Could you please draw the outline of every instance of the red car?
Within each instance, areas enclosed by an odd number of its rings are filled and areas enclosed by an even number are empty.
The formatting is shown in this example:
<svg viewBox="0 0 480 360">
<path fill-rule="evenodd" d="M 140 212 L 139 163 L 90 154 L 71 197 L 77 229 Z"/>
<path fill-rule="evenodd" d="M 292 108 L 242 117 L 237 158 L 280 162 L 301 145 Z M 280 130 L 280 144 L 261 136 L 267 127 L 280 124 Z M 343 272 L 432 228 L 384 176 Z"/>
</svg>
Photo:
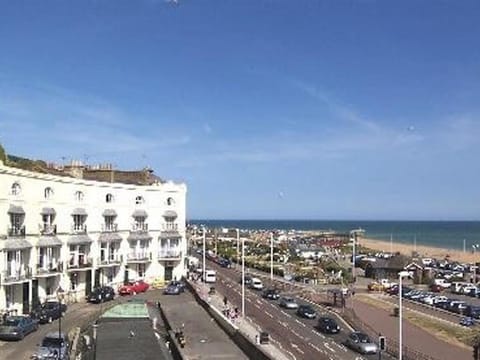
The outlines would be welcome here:
<svg viewBox="0 0 480 360">
<path fill-rule="evenodd" d="M 121 295 L 134 295 L 138 293 L 147 291 L 150 285 L 146 283 L 142 280 L 137 280 L 139 281 L 130 282 L 124 285 L 119 288 L 118 293 Z"/>
</svg>

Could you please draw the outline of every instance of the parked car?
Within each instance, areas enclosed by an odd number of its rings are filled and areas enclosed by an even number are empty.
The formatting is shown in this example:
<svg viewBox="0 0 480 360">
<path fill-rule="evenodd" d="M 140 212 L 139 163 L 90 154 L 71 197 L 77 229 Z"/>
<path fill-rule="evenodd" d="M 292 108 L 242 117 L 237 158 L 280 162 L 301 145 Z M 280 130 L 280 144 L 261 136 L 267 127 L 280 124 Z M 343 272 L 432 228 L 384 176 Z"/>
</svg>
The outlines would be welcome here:
<svg viewBox="0 0 480 360">
<path fill-rule="evenodd" d="M 463 326 L 469 327 L 475 325 L 475 322 L 473 318 L 471 317 L 462 317 L 460 320 L 459 324 Z"/>
<path fill-rule="evenodd" d="M 459 314 L 464 314 L 465 310 L 466 312 L 467 304 L 463 301 L 453 301 L 450 304 L 450 306 L 449 310 Z"/>
<path fill-rule="evenodd" d="M 319 317 L 317 325 L 317 329 L 324 333 L 330 334 L 334 334 L 339 333 L 340 329 L 338 325 L 335 320 L 329 317 Z"/>
<path fill-rule="evenodd" d="M 256 290 L 262 290 L 263 288 L 263 284 L 261 280 L 257 278 L 252 278 L 252 280 L 250 284 L 250 288 Z"/>
<path fill-rule="evenodd" d="M 115 292 L 113 288 L 109 286 L 100 286 L 95 288 L 94 288 L 89 296 L 87 296 L 87 301 L 93 303 L 100 303 L 108 301 L 113 300 L 115 296 Z"/>
<path fill-rule="evenodd" d="M 38 320 L 34 319 L 29 316 L 12 316 L 7 318 L 0 326 L 0 340 L 22 340 L 25 336 L 34 331 L 38 330 Z"/>
<path fill-rule="evenodd" d="M 476 319 L 480 319 L 480 306 L 468 305 L 465 310 L 464 313 L 467 317 L 471 317 Z"/>
<path fill-rule="evenodd" d="M 64 333 L 55 332 L 51 332 L 46 335 L 43 339 L 37 351 L 33 354 L 31 358 L 35 360 L 69 360 L 69 344 L 66 337 Z"/>
<path fill-rule="evenodd" d="M 164 293 L 164 294 L 171 295 L 179 295 L 182 291 L 183 293 L 182 287 L 177 283 L 171 283 L 165 288 Z"/>
<path fill-rule="evenodd" d="M 250 286 L 250 285 L 252 281 L 252 277 L 249 275 L 245 275 L 244 280 L 245 278 L 244 282 L 245 280 L 245 286 Z M 240 278 L 239 281 L 240 284 L 242 284 L 242 278 Z"/>
<path fill-rule="evenodd" d="M 144 292 L 148 290 L 149 286 L 147 283 L 142 280 L 137 280 L 139 281 L 130 282 L 126 284 L 121 286 L 118 291 L 119 295 L 134 295 L 138 293 Z"/>
<path fill-rule="evenodd" d="M 317 314 L 315 310 L 312 306 L 308 305 L 300 305 L 297 310 L 297 314 L 303 318 L 312 319 L 316 318 Z"/>
<path fill-rule="evenodd" d="M 290 297 L 281 297 L 280 300 L 279 305 L 287 309 L 296 309 L 298 308 L 298 304 L 296 302 L 294 298 Z"/>
<path fill-rule="evenodd" d="M 232 264 L 230 260 L 225 258 L 220 258 L 218 262 L 221 267 L 227 268 L 231 268 L 232 266 Z"/>
<path fill-rule="evenodd" d="M 366 334 L 359 332 L 355 331 L 348 336 L 346 340 L 346 345 L 353 350 L 358 352 L 362 354 L 376 354 L 378 350 L 378 346 L 372 341 L 370 339 Z"/>
<path fill-rule="evenodd" d="M 263 292 L 262 297 L 271 300 L 278 300 L 280 296 L 280 294 L 278 290 L 276 289 L 268 289 Z"/>
<path fill-rule="evenodd" d="M 32 311 L 31 316 L 32 317 L 38 320 L 40 324 L 50 323 L 54 320 L 60 318 L 67 310 L 67 305 L 56 301 L 48 301 L 41 305 Z"/>
</svg>

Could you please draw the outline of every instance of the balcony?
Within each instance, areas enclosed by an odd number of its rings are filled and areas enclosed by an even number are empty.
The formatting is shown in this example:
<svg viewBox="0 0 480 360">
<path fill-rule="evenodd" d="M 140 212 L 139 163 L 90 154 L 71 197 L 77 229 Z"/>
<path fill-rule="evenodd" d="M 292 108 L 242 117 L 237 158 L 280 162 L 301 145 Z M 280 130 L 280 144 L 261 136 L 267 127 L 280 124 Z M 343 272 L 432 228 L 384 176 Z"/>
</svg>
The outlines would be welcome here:
<svg viewBox="0 0 480 360">
<path fill-rule="evenodd" d="M 122 256 L 119 254 L 112 254 L 108 257 L 101 257 L 97 259 L 97 262 L 98 266 L 116 266 L 122 263 Z"/>
<path fill-rule="evenodd" d="M 178 231 L 178 223 L 168 222 L 162 225 L 162 231 L 169 232 L 174 232 Z"/>
<path fill-rule="evenodd" d="M 158 259 L 161 260 L 177 260 L 181 259 L 182 255 L 182 253 L 180 249 L 174 248 L 161 248 L 158 252 Z"/>
<path fill-rule="evenodd" d="M 151 261 L 152 257 L 152 255 L 150 251 L 144 251 L 141 250 L 137 251 L 131 251 L 127 256 L 127 262 L 147 262 Z"/>
<path fill-rule="evenodd" d="M 132 223 L 132 228 L 131 232 L 140 233 L 144 232 L 148 232 L 148 223 L 134 223 L 133 225 Z"/>
<path fill-rule="evenodd" d="M 56 259 L 54 258 L 49 262 L 45 262 L 42 264 L 37 264 L 36 271 L 36 276 L 39 277 L 45 277 L 53 275 L 55 275 L 62 272 L 63 270 L 63 264 Z"/>
<path fill-rule="evenodd" d="M 56 235 L 57 233 L 57 225 L 55 224 L 44 223 L 39 225 L 41 235 L 47 236 L 50 235 Z"/>
<path fill-rule="evenodd" d="M 87 232 L 87 226 L 86 224 L 82 224 L 77 223 L 73 224 L 71 229 L 71 233 L 76 234 L 86 234 Z"/>
<path fill-rule="evenodd" d="M 25 266 L 15 269 L 9 268 L 11 269 L 5 270 L 1 273 L 2 277 L 2 284 L 5 285 L 13 284 L 18 283 L 22 283 L 28 281 L 32 276 L 32 272 L 30 267 Z M 9 267 L 8 263 L 6 267 Z"/>
<path fill-rule="evenodd" d="M 8 228 L 8 236 L 11 237 L 25 237 L 26 235 L 26 230 L 24 225 L 22 226 L 12 226 Z"/>
<path fill-rule="evenodd" d="M 116 223 L 109 223 L 107 224 L 102 224 L 102 232 L 106 232 L 109 233 L 114 232 L 118 232 L 118 224 Z"/>
<path fill-rule="evenodd" d="M 81 256 L 78 256 L 71 258 L 68 264 L 68 270 L 77 270 L 88 269 L 92 267 L 92 259 L 89 257 Z"/>
</svg>

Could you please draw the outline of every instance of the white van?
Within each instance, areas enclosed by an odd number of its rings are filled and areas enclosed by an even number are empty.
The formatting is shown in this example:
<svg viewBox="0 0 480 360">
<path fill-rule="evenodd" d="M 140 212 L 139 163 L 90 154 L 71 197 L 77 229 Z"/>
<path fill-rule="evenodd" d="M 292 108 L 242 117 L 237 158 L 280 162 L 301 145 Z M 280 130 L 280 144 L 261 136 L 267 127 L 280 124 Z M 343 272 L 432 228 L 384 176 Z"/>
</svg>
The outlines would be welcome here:
<svg viewBox="0 0 480 360">
<path fill-rule="evenodd" d="M 216 281 L 216 274 L 215 270 L 206 270 L 205 273 L 205 283 L 215 283 Z"/>
<path fill-rule="evenodd" d="M 262 290 L 263 288 L 263 284 L 261 280 L 257 278 L 252 278 L 250 285 L 251 288 L 255 290 Z"/>
<path fill-rule="evenodd" d="M 452 293 L 458 294 L 462 293 L 461 289 L 466 285 L 470 285 L 469 284 L 468 282 L 453 282 L 450 288 Z"/>
</svg>

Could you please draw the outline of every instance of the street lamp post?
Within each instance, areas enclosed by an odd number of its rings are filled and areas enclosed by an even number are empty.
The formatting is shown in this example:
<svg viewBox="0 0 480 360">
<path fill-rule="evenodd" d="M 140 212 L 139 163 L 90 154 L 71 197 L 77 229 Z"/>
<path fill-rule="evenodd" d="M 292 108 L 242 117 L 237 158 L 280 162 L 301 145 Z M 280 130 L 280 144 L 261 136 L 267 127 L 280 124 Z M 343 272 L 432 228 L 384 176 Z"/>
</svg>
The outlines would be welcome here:
<svg viewBox="0 0 480 360">
<path fill-rule="evenodd" d="M 270 233 L 271 247 L 270 255 L 271 259 L 270 273 L 270 278 L 273 283 L 273 232 Z"/>
<path fill-rule="evenodd" d="M 402 271 L 398 273 L 399 277 L 399 355 L 397 359 L 402 360 L 403 350 L 403 343 L 402 315 L 402 280 L 405 277 L 410 277 L 410 273 L 406 271 Z"/>
<path fill-rule="evenodd" d="M 473 284 L 475 284 L 477 283 L 476 278 L 476 251 L 480 246 L 479 244 L 475 244 L 473 245 L 472 245 L 474 257 L 473 266 Z"/>
<path fill-rule="evenodd" d="M 237 227 L 236 231 L 237 235 L 237 239 L 236 254 L 236 267 L 238 270 L 239 262 L 239 243 L 240 231 Z"/>
<path fill-rule="evenodd" d="M 61 329 L 62 309 L 62 304 L 63 294 L 63 290 L 59 285 L 59 287 L 57 290 L 57 297 L 59 304 L 59 314 L 58 321 L 59 319 L 58 326 L 58 343 L 59 348 L 58 357 L 61 358 L 62 337 L 61 333 Z"/>
<path fill-rule="evenodd" d="M 357 231 L 355 230 L 353 230 L 349 233 L 354 236 L 350 239 L 353 240 L 352 251 L 352 272 L 353 284 L 355 287 L 355 279 L 356 281 L 355 273 L 356 251 L 357 235 Z"/>
<path fill-rule="evenodd" d="M 242 309 L 242 316 L 244 319 L 245 315 L 245 240 L 246 239 L 242 238 L 242 305 L 241 303 Z"/>
<path fill-rule="evenodd" d="M 203 234 L 203 260 L 202 277 L 202 281 L 205 282 L 206 263 L 206 239 L 205 226 L 202 226 Z"/>
</svg>

